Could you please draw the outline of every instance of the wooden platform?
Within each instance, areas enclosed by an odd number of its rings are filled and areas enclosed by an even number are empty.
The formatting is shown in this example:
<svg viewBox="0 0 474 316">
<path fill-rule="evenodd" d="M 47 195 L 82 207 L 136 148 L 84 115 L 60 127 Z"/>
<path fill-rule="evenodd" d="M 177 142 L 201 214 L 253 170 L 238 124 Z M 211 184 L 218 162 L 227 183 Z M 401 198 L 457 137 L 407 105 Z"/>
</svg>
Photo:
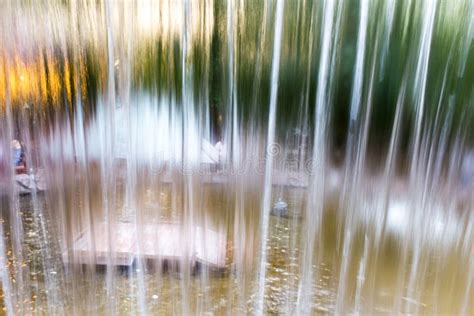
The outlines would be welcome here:
<svg viewBox="0 0 474 316">
<path fill-rule="evenodd" d="M 194 262 L 198 262 L 211 267 L 221 268 L 225 267 L 226 246 L 227 242 L 225 233 L 220 233 L 210 229 L 205 229 L 199 226 L 195 226 L 185 229 L 183 225 L 179 223 L 146 224 L 141 226 L 138 231 L 133 223 L 121 222 L 108 227 L 105 223 L 96 223 L 93 235 L 90 229 L 85 230 L 75 238 L 72 251 L 63 253 L 64 262 L 71 260 L 67 253 L 72 254 L 72 263 L 106 265 L 110 263 L 117 266 L 131 266 L 137 257 L 159 261 L 179 261 L 185 257 Z M 111 235 L 109 239 L 109 230 Z"/>
</svg>

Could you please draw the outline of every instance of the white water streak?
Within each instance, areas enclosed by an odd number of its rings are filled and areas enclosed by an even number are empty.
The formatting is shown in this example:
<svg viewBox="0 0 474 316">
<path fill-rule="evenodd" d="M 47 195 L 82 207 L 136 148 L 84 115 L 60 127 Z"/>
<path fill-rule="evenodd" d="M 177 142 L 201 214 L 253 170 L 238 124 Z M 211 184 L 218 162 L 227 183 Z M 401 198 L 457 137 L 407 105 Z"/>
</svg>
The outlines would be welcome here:
<svg viewBox="0 0 474 316">
<path fill-rule="evenodd" d="M 270 150 L 266 150 L 264 189 L 262 203 L 262 219 L 260 257 L 260 262 L 258 270 L 258 282 L 257 305 L 255 311 L 255 315 L 262 315 L 264 311 L 264 300 L 267 257 L 267 242 L 269 226 L 269 220 L 271 205 L 272 182 L 273 156 Z M 283 21 L 284 5 L 284 1 L 277 1 L 275 28 L 273 50 L 271 82 L 270 107 L 268 121 L 268 125 L 267 144 L 268 148 L 274 144 L 275 140 L 276 112 L 279 74 Z"/>
</svg>

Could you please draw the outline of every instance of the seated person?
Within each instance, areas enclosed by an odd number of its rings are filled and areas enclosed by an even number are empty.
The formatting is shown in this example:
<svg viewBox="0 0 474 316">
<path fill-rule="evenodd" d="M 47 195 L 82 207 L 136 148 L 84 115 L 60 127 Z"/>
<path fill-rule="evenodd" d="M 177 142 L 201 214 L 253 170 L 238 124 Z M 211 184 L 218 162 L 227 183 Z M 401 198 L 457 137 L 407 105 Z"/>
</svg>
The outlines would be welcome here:
<svg viewBox="0 0 474 316">
<path fill-rule="evenodd" d="M 26 173 L 26 160 L 25 155 L 22 144 L 17 140 L 13 140 L 11 143 L 12 155 L 12 160 L 15 168 L 15 172 L 19 174 L 22 173 Z"/>
</svg>

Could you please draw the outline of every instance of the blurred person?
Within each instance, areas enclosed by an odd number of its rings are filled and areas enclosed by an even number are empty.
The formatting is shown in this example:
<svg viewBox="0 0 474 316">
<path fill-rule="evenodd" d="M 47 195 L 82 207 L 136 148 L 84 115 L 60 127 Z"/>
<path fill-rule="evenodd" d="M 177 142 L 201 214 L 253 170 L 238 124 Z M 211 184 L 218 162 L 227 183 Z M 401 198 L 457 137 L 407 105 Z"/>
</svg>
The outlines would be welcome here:
<svg viewBox="0 0 474 316">
<path fill-rule="evenodd" d="M 18 140 L 14 139 L 11 143 L 12 157 L 12 161 L 15 169 L 15 173 L 20 174 L 26 173 L 27 169 L 26 162 L 26 158 L 24 150 L 24 148 L 20 142 Z"/>
</svg>

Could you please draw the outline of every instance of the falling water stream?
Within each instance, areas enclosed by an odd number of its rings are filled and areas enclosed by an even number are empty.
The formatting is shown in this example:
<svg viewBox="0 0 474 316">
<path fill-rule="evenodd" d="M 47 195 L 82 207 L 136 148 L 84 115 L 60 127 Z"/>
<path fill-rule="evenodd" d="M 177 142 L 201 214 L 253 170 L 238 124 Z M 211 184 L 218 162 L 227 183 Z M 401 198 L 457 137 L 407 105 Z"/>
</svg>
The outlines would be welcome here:
<svg viewBox="0 0 474 316">
<path fill-rule="evenodd" d="M 281 0 L 77 1 L 7 1 L 0 1 L 0 309 L 4 315 L 243 315 L 382 314 L 474 314 L 474 1 Z"/>
</svg>

